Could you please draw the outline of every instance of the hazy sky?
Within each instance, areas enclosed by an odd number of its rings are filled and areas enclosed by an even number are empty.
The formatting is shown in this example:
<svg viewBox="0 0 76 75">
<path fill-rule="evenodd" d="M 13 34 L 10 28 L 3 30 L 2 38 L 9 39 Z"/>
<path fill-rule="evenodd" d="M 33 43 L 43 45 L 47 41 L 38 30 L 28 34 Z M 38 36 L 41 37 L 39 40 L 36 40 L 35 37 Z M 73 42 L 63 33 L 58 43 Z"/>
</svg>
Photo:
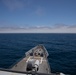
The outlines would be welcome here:
<svg viewBox="0 0 76 75">
<path fill-rule="evenodd" d="M 11 33 L 27 33 L 25 32 L 30 33 L 76 33 L 76 0 L 0 0 L 0 33 L 6 33 L 4 32 Z"/>
</svg>

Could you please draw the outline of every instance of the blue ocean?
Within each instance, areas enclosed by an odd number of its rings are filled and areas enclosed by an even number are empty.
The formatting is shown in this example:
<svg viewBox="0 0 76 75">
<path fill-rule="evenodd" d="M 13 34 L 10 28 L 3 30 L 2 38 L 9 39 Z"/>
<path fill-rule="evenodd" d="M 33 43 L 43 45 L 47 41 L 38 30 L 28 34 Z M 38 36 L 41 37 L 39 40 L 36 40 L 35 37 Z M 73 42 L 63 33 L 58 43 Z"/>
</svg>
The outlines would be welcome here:
<svg viewBox="0 0 76 75">
<path fill-rule="evenodd" d="M 53 73 L 60 72 L 61 72 L 72 75 L 76 75 L 76 34 L 41 34 L 43 33 L 39 34 L 34 34 L 34 33 L 32 34 L 0 34 L 0 68 L 8 68 L 20 59 L 25 55 L 25 52 L 39 44 L 43 44 L 45 46 L 49 53 L 49 55 L 48 59 L 50 64 L 51 70 Z"/>
</svg>

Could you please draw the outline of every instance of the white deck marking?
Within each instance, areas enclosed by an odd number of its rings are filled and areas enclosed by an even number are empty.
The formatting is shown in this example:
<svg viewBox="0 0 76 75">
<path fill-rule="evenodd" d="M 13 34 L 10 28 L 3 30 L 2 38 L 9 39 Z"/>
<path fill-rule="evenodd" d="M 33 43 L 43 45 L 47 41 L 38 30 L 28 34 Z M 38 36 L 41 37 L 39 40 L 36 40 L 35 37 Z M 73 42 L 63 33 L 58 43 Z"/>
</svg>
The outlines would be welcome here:
<svg viewBox="0 0 76 75">
<path fill-rule="evenodd" d="M 26 62 L 28 62 L 30 59 L 30 57 L 29 57 Z"/>
<path fill-rule="evenodd" d="M 42 63 L 43 59 L 41 56 L 41 60 L 40 65 Z"/>
</svg>

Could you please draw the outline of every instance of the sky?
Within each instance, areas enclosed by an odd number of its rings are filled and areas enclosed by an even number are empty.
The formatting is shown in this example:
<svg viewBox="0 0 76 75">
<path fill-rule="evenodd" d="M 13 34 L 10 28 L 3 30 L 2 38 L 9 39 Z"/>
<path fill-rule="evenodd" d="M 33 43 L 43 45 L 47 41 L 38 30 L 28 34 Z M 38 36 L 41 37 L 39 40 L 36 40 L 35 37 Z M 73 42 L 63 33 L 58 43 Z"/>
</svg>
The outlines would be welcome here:
<svg viewBox="0 0 76 75">
<path fill-rule="evenodd" d="M 76 33 L 76 0 L 0 0 L 0 33 Z"/>
</svg>

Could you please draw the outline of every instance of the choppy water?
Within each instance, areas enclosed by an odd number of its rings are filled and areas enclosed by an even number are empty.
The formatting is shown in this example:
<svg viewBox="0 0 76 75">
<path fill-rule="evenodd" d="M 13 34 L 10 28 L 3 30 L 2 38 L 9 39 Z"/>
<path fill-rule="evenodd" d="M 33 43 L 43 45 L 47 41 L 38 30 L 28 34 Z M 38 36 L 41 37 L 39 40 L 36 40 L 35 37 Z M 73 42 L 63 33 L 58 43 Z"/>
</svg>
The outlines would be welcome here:
<svg viewBox="0 0 76 75">
<path fill-rule="evenodd" d="M 39 44 L 43 44 L 45 46 L 49 53 L 49 58 L 48 56 L 49 62 L 53 73 L 54 72 L 61 72 L 73 75 L 76 75 L 76 34 L 0 34 L 0 68 L 8 68 L 23 56 L 25 53 L 27 51 L 33 47 Z"/>
</svg>

